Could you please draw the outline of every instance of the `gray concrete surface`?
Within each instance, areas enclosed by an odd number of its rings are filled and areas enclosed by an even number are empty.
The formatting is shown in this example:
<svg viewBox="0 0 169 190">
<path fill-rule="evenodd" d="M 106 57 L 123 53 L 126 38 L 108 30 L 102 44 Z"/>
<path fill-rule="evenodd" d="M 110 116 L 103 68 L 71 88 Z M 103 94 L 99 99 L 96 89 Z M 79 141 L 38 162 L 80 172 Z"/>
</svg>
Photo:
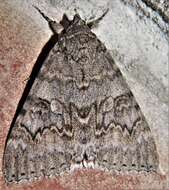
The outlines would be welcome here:
<svg viewBox="0 0 169 190">
<path fill-rule="evenodd" d="M 168 83 L 169 43 L 169 37 L 167 33 L 169 30 L 169 24 L 161 18 L 157 12 L 149 7 L 140 0 L 137 0 L 137 4 L 143 7 L 143 11 L 139 6 L 137 8 L 134 1 L 120 0 L 71 0 L 28 0 L 9 0 L 0 3 L 7 4 L 15 12 L 16 18 L 20 15 L 27 21 L 27 25 L 29 25 L 29 20 L 34 23 L 41 34 L 39 45 L 45 43 L 52 33 L 51 32 L 46 21 L 41 16 L 33 6 L 34 5 L 38 7 L 49 17 L 57 21 L 61 20 L 63 13 L 66 13 L 69 17 L 71 19 L 75 13 L 75 8 L 82 18 L 89 20 L 97 18 L 109 7 L 109 11 L 108 13 L 93 31 L 109 50 L 122 71 L 142 110 L 149 124 L 155 139 L 160 159 L 160 168 L 162 173 L 169 175 L 169 140 L 168 117 L 169 93 Z M 37 37 L 33 32 L 26 35 Z M 146 16 L 146 12 L 149 16 Z M 166 12 L 167 15 L 168 8 Z"/>
</svg>

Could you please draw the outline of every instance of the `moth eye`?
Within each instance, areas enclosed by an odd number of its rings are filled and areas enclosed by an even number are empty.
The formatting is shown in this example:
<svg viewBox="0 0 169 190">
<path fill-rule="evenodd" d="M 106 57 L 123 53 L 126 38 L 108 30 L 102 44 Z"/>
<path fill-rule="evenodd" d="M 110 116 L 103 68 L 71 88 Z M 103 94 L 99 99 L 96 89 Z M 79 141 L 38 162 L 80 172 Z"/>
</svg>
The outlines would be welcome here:
<svg viewBox="0 0 169 190">
<path fill-rule="evenodd" d="M 63 107 L 61 103 L 55 99 L 51 101 L 51 103 L 50 107 L 52 112 L 58 114 L 62 114 L 62 107 Z"/>
</svg>

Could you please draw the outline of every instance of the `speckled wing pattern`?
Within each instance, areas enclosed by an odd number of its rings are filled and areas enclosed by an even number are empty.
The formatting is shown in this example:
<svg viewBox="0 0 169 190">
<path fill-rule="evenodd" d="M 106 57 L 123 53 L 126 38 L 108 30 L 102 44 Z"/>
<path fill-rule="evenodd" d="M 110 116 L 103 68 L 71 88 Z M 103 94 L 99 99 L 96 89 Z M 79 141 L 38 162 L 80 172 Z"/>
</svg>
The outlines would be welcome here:
<svg viewBox="0 0 169 190">
<path fill-rule="evenodd" d="M 4 151 L 3 168 L 4 175 L 7 182 L 18 182 L 24 180 L 32 180 L 44 177 L 60 175 L 78 168 L 86 168 L 91 167 L 104 170 L 111 172 L 116 171 L 157 171 L 158 167 L 158 155 L 154 139 L 152 136 L 150 129 L 134 97 L 117 66 L 105 47 L 96 36 L 79 16 L 75 15 L 73 20 L 69 24 L 65 30 L 60 34 L 56 43 L 49 53 L 41 68 L 39 73 L 34 82 L 22 109 L 9 133 Z"/>
</svg>

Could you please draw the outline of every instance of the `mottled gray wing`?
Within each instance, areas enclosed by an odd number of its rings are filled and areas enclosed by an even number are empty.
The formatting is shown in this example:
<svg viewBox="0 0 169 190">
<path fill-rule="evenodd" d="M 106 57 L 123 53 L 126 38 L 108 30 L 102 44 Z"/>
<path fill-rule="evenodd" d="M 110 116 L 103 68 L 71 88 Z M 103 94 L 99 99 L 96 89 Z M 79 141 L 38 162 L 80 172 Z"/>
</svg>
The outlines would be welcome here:
<svg viewBox="0 0 169 190">
<path fill-rule="evenodd" d="M 151 132 L 147 122 L 140 109 L 140 108 L 135 99 L 125 80 L 117 66 L 108 52 L 105 48 L 96 52 L 96 64 L 98 69 L 99 65 L 104 65 L 102 72 L 102 81 L 104 81 L 102 85 L 100 85 L 99 97 L 102 98 L 98 101 L 97 108 L 97 116 L 96 133 L 99 140 L 98 144 L 97 157 L 97 164 L 102 168 L 107 168 L 109 171 L 114 170 L 124 170 L 131 171 L 129 170 L 144 171 L 157 171 L 158 167 L 158 156 L 154 139 Z"/>
<path fill-rule="evenodd" d="M 69 115 L 69 108 L 64 106 L 61 102 L 64 97 L 62 97 L 62 85 L 60 82 L 59 76 L 61 76 L 61 73 L 57 67 L 57 71 L 51 64 L 52 61 L 56 64 L 62 62 L 63 53 L 58 50 L 59 45 L 57 43 L 54 48 L 44 63 L 44 64 L 30 91 L 21 111 L 12 127 L 6 143 L 3 162 L 3 171 L 7 182 L 36 179 L 45 176 L 57 175 L 70 168 L 70 156 L 67 147 L 67 142 L 66 140 L 71 138 L 71 131 Z M 64 134 L 68 138 L 64 141 Z M 53 51 L 57 51 L 55 55 L 53 55 Z M 54 82 L 52 78 L 56 76 Z M 50 58 L 54 56 L 54 59 Z"/>
</svg>

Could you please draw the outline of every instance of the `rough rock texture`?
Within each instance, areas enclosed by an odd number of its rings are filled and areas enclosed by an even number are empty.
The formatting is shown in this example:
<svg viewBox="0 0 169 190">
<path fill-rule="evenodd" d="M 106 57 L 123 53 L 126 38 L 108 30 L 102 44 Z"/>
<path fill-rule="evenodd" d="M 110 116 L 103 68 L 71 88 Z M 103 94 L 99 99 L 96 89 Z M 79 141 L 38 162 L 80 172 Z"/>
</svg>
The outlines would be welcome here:
<svg viewBox="0 0 169 190">
<path fill-rule="evenodd" d="M 122 71 L 142 110 L 149 124 L 155 139 L 160 159 L 160 174 L 149 174 L 142 173 L 138 174 L 134 173 L 126 175 L 119 174 L 114 176 L 103 172 L 91 170 L 83 171 L 77 171 L 69 175 L 62 176 L 61 178 L 35 182 L 28 184 L 21 184 L 7 187 L 4 181 L 2 174 L 1 167 L 0 168 L 0 189 L 55 189 L 59 190 L 72 189 L 114 189 L 169 189 L 169 184 L 166 182 L 169 176 L 168 123 L 168 59 L 169 51 L 168 46 L 169 38 L 168 33 L 169 29 L 168 20 L 169 9 L 167 5 L 168 1 L 139 0 L 135 1 L 123 0 L 90 1 L 56 0 L 45 1 L 29 0 L 10 0 L 6 1 L 0 1 L 0 98 L 0 167 L 2 165 L 2 160 L 5 142 L 9 128 L 19 101 L 33 66 L 42 48 L 49 38 L 51 33 L 46 22 L 33 7 L 32 5 L 36 5 L 50 17 L 58 21 L 61 20 L 63 13 L 67 13 L 71 19 L 75 12 L 75 8 L 82 17 L 87 20 L 99 17 L 108 6 L 109 12 L 100 23 L 97 28 L 93 30 L 101 41 L 104 42 Z"/>
<path fill-rule="evenodd" d="M 128 5 L 129 5 L 135 9 L 138 13 L 141 18 L 143 15 L 152 20 L 153 23 L 156 24 L 169 38 L 169 32 L 168 23 L 167 25 L 169 18 L 169 1 L 167 0 L 131 0 L 120 0 L 123 2 Z"/>
</svg>

